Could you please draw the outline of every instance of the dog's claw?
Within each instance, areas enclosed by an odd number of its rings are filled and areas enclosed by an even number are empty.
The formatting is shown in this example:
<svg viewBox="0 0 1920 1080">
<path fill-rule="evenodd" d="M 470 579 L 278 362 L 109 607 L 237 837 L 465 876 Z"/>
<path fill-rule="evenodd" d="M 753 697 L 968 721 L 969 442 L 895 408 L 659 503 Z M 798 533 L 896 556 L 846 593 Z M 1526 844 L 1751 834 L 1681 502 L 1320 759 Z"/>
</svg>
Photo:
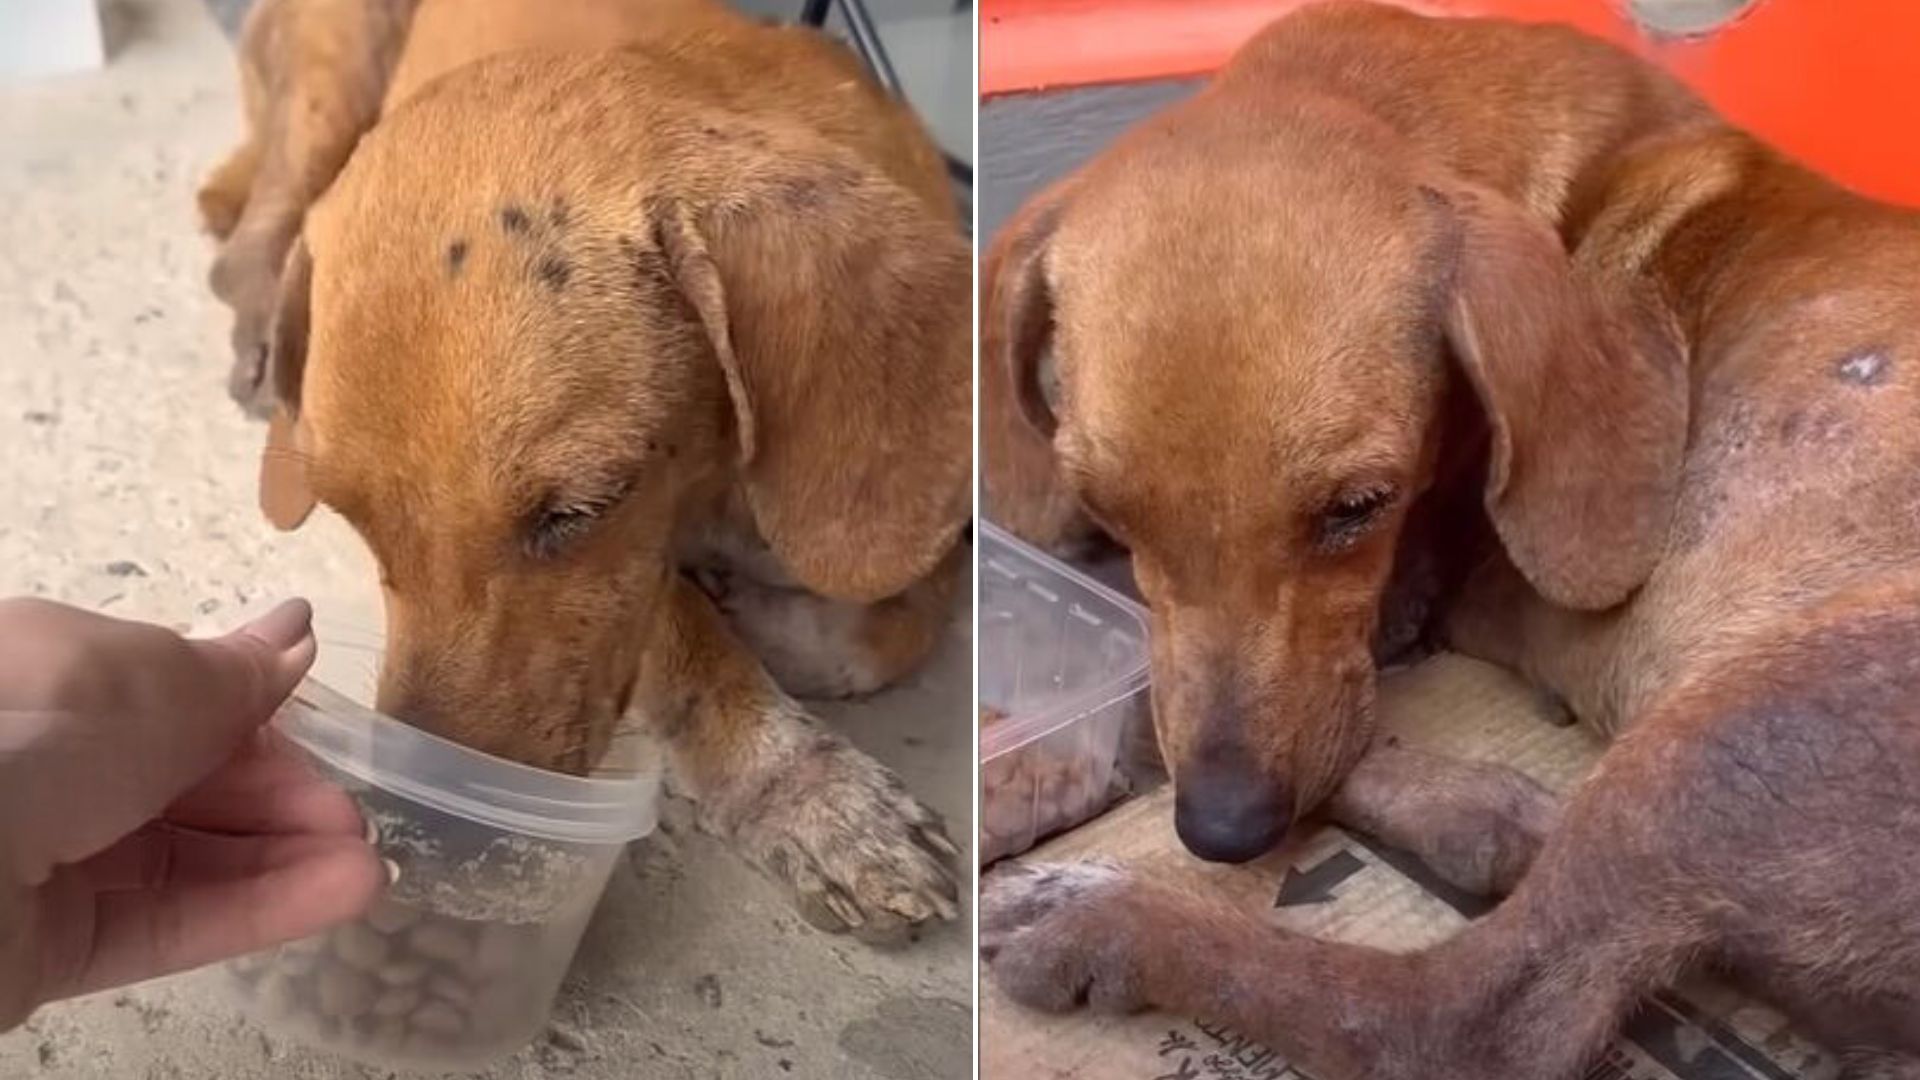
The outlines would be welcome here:
<svg viewBox="0 0 1920 1080">
<path fill-rule="evenodd" d="M 825 895 L 825 902 L 834 915 L 848 928 L 857 929 L 865 925 L 866 919 L 854 902 L 838 889 L 829 887 Z"/>
<path fill-rule="evenodd" d="M 956 859 L 961 855 L 961 849 L 947 836 L 942 828 L 937 826 L 931 829 L 923 827 L 919 830 L 919 835 L 923 843 L 942 855 Z"/>
</svg>

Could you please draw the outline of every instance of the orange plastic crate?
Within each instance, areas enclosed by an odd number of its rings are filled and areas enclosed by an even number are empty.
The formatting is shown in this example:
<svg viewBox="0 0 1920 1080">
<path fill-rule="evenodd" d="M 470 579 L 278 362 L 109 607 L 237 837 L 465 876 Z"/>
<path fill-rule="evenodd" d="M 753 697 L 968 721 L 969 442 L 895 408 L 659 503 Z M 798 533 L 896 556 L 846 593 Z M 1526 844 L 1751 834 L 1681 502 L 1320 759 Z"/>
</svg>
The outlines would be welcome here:
<svg viewBox="0 0 1920 1080">
<path fill-rule="evenodd" d="M 1615 0 L 1397 0 L 1403 7 L 1431 14 L 1486 15 L 1572 24 L 1663 64 L 1715 104 L 1728 118 L 1851 187 L 1879 198 L 1920 206 L 1920 0 L 1762 0 L 1728 24 L 1707 33 L 1685 37 L 1657 36 L 1636 24 Z M 1316 0 L 981 0 L 980 86 L 983 95 L 1199 75 L 1216 70 L 1246 38 L 1271 20 Z"/>
</svg>

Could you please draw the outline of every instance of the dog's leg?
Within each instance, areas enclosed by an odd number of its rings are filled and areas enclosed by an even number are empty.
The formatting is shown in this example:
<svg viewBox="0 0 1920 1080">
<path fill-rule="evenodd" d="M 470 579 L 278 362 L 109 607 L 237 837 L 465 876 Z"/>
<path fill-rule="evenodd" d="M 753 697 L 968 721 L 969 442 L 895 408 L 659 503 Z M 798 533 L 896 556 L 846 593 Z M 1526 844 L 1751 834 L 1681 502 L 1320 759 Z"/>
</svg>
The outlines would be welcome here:
<svg viewBox="0 0 1920 1080">
<path fill-rule="evenodd" d="M 1689 949 L 1685 929 L 1644 918 L 1625 928 L 1605 919 L 1614 910 L 1553 890 L 1527 900 L 1525 888 L 1497 912 L 1440 946 L 1422 953 L 1398 954 L 1293 935 L 1210 897 L 1098 863 L 1016 869 L 990 877 L 982 898 L 982 947 L 997 986 L 1018 1002 L 1051 1011 L 1086 1004 L 1109 1012 L 1154 1008 L 1220 1022 L 1278 1049 L 1305 1070 L 1327 1080 L 1569 1080 L 1603 1047 L 1619 1018 L 1642 990 L 1663 979 Z"/>
<path fill-rule="evenodd" d="M 1592 613 L 1559 608 L 1540 597 L 1504 556 L 1498 556 L 1472 573 L 1445 618 L 1445 635 L 1451 649 L 1511 669 L 1551 695 L 1578 720 L 1611 737 L 1664 680 L 1656 665 L 1625 663 L 1620 644 L 1632 635 L 1627 615 L 1618 612 Z"/>
<path fill-rule="evenodd" d="M 225 241 L 236 227 L 247 203 L 260 161 L 260 146 L 251 129 L 243 140 L 209 176 L 197 193 L 197 202 L 205 230 L 217 240 Z"/>
<path fill-rule="evenodd" d="M 645 650 L 636 702 L 638 713 L 658 731 L 668 747 L 676 779 L 699 802 L 702 825 L 731 842 L 740 853 L 792 891 L 802 915 L 821 929 L 854 931 L 871 941 L 893 941 L 920 924 L 957 915 L 956 849 L 938 815 L 912 798 L 892 772 L 804 713 L 732 634 L 707 598 L 690 583 L 676 578 L 660 630 Z"/>
<path fill-rule="evenodd" d="M 208 277 L 214 293 L 234 310 L 233 359 L 228 391 L 247 410 L 261 414 L 271 405 L 271 388 L 265 376 L 270 325 L 281 271 L 309 207 L 330 184 L 362 134 L 375 123 L 389 75 L 398 58 L 415 0 L 264 0 L 249 16 L 240 46 L 248 131 L 241 144 L 210 178 L 198 196 L 208 230 L 224 240 Z"/>
<path fill-rule="evenodd" d="M 783 689 L 801 698 L 839 698 L 870 693 L 893 683 L 918 667 L 931 653 L 953 617 L 952 598 L 964 571 L 965 550 L 957 549 L 938 569 L 899 595 L 869 605 L 836 600 L 793 586 L 764 584 L 742 574 L 707 569 L 695 575 L 702 588 L 725 615 L 733 632 L 754 652 Z"/>
<path fill-rule="evenodd" d="M 1465 761 L 1394 747 L 1376 746 L 1354 769 L 1327 805 L 1332 820 L 1416 855 L 1448 882 L 1480 896 L 1504 896 L 1515 888 L 1536 857 L 1558 818 L 1559 803 L 1550 792 L 1517 770 L 1498 764 Z"/>
<path fill-rule="evenodd" d="M 1689 834 L 1665 826 L 1676 799 L 1670 775 L 1636 776 L 1633 762 L 1599 773 L 1574 800 L 1514 895 L 1492 914 L 1427 952 L 1396 954 L 1285 933 L 1203 894 L 1100 865 L 1026 870 L 989 881 L 982 903 L 982 939 L 997 984 L 1018 1001 L 1041 1008 L 1064 1009 L 1083 1001 L 1107 1008 L 1158 1008 L 1217 1020 L 1273 1045 L 1325 1080 L 1563 1080 L 1574 1075 L 1604 1045 L 1624 1011 L 1644 992 L 1667 981 L 1708 939 L 1694 891 L 1677 871 Z"/>
</svg>

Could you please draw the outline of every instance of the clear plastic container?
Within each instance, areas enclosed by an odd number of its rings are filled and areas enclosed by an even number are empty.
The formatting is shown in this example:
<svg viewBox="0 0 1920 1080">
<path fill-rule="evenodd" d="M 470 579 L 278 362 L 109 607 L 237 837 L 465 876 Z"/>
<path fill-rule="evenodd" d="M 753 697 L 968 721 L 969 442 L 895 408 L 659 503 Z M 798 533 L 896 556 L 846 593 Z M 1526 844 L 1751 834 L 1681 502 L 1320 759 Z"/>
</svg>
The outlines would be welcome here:
<svg viewBox="0 0 1920 1080">
<path fill-rule="evenodd" d="M 377 830 L 380 854 L 401 866 L 399 882 L 361 919 L 320 935 L 226 964 L 227 979 L 245 1009 L 272 1030 L 380 1068 L 464 1071 L 484 1066 L 523 1047 L 541 1031 L 583 931 L 625 844 L 650 832 L 656 823 L 659 769 L 644 762 L 584 778 L 540 770 L 473 751 L 376 713 L 316 679 L 307 680 L 274 720 L 275 729 L 353 795 Z M 370 701 L 377 646 L 366 638 L 323 628 L 316 673 Z"/>
<path fill-rule="evenodd" d="M 1106 809 L 1129 790 L 1126 775 L 1119 766 L 1123 740 L 1131 725 L 1148 723 L 1148 637 L 1144 609 L 1065 564 L 982 521 L 979 572 L 979 660 L 982 780 L 981 863 L 1026 851 L 1044 836 L 1080 824 Z"/>
</svg>

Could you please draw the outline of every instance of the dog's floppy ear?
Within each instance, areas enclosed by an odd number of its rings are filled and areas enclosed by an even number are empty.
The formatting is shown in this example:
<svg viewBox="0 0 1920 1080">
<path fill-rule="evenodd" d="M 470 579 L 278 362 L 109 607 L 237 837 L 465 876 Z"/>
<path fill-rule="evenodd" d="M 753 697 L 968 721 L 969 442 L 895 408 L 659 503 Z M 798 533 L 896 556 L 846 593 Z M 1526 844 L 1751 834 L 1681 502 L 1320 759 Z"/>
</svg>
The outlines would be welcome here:
<svg viewBox="0 0 1920 1080">
<path fill-rule="evenodd" d="M 281 275 L 270 340 L 266 377 L 277 397 L 260 463 L 258 499 L 261 510 L 273 526 L 284 531 L 296 529 L 307 519 L 317 502 L 309 484 L 304 432 L 299 420 L 301 389 L 307 353 L 312 261 L 303 239 L 291 248 Z"/>
<path fill-rule="evenodd" d="M 1622 283 L 1576 269 L 1553 232 L 1495 193 L 1463 185 L 1426 193 L 1452 210 L 1455 260 L 1443 325 L 1452 351 L 1483 406 L 1491 436 L 1484 503 L 1507 552 L 1524 576 L 1546 599 L 1571 608 L 1598 610 L 1620 603 L 1646 579 L 1663 550 L 1676 498 L 1688 425 L 1687 377 L 1678 335 L 1661 310 Z"/>
<path fill-rule="evenodd" d="M 747 500 L 763 535 L 798 579 L 823 595 L 867 601 L 895 594 L 934 568 L 970 516 L 972 417 L 969 244 L 954 226 L 897 184 L 838 155 L 783 160 L 742 178 L 720 203 L 704 206 L 662 198 L 648 206 L 655 236 L 688 303 L 703 324 L 732 399 Z"/>
<path fill-rule="evenodd" d="M 1053 301 L 1046 268 L 1046 252 L 1066 198 L 1063 184 L 1034 197 L 1001 229 L 983 261 L 981 288 L 981 449 L 985 515 L 1028 541 L 1052 549 L 1070 549 L 1097 532 L 1060 476 L 1052 440 L 1058 423 L 1045 382 L 1053 343 Z"/>
</svg>

